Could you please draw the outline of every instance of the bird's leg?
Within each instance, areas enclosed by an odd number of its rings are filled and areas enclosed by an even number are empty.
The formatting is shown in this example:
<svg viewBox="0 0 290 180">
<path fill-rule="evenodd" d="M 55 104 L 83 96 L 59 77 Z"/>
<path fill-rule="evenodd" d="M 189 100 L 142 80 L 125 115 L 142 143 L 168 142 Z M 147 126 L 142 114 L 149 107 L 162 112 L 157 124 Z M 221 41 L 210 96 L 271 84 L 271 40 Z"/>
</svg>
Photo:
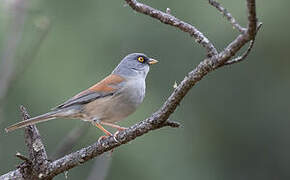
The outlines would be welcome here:
<svg viewBox="0 0 290 180">
<path fill-rule="evenodd" d="M 112 136 L 112 134 L 102 126 L 98 123 L 95 123 L 95 126 L 99 128 L 101 130 L 108 136 Z"/>
<path fill-rule="evenodd" d="M 104 125 L 109 126 L 118 130 L 119 131 L 126 130 L 127 128 L 126 127 L 122 127 L 118 125 L 111 123 L 100 121 L 100 124 Z"/>
<path fill-rule="evenodd" d="M 103 139 L 109 136 L 112 136 L 112 134 L 107 130 L 97 121 L 92 121 L 92 124 L 101 130 L 107 135 L 105 136 L 101 136 L 98 140 L 99 142 L 102 138 Z"/>
<path fill-rule="evenodd" d="M 111 123 L 100 121 L 100 124 L 109 126 L 113 128 L 116 128 L 117 130 L 114 134 L 113 136 L 115 141 L 118 142 L 119 142 L 116 138 L 116 137 L 119 132 L 128 129 L 126 127 L 122 127 L 118 125 Z"/>
<path fill-rule="evenodd" d="M 100 121 L 92 121 L 92 123 L 106 134 L 106 136 L 100 136 L 98 140 L 99 143 L 101 140 L 110 136 L 112 136 L 112 134 L 102 126 L 99 122 Z M 115 141 L 118 142 L 115 137 L 116 132 L 113 136 Z M 114 150 L 113 148 L 110 152 L 111 154 L 111 156 Z"/>
</svg>

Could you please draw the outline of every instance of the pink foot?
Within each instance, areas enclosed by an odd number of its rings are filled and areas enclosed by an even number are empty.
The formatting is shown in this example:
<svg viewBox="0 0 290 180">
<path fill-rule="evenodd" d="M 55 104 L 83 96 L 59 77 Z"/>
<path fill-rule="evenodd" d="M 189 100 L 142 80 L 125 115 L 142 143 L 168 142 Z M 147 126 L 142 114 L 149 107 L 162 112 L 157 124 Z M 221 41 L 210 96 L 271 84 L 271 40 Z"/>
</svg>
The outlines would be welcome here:
<svg viewBox="0 0 290 180">
<path fill-rule="evenodd" d="M 117 129 L 118 131 L 116 132 L 121 131 L 123 131 L 129 128 L 122 127 L 118 127 Z"/>
<path fill-rule="evenodd" d="M 100 136 L 98 140 L 98 142 L 99 142 L 104 139 L 110 137 L 108 136 Z"/>
</svg>

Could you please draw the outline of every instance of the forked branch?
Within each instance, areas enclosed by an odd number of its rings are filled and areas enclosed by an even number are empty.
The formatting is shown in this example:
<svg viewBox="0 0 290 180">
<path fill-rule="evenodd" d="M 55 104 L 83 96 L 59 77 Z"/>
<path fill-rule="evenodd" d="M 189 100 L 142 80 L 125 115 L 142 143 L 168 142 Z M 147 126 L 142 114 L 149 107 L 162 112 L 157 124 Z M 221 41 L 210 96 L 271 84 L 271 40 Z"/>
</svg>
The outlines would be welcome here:
<svg viewBox="0 0 290 180">
<path fill-rule="evenodd" d="M 170 25 L 179 28 L 180 30 L 190 34 L 190 36 L 194 37 L 196 42 L 200 44 L 206 49 L 208 58 L 209 57 L 213 57 L 211 56 L 217 55 L 218 52 L 214 46 L 204 34 L 199 31 L 196 27 L 175 17 L 170 14 L 170 10 L 165 13 L 159 10 L 153 8 L 147 5 L 140 3 L 135 0 L 125 0 L 128 5 L 133 9 L 138 12 L 151 16 L 153 18 L 160 20 L 162 23 Z"/>
<path fill-rule="evenodd" d="M 46 164 L 46 171 L 39 177 L 42 179 L 49 179 L 78 165 L 84 163 L 97 156 L 113 149 L 151 131 L 161 128 L 165 126 L 178 127 L 180 124 L 168 120 L 169 117 L 175 110 L 190 89 L 206 75 L 210 72 L 225 65 L 234 63 L 232 59 L 238 51 L 248 42 L 252 41 L 250 47 L 242 59 L 244 59 L 249 53 L 252 48 L 257 31 L 257 24 L 255 0 L 246 0 L 248 13 L 248 24 L 245 30 L 241 27 L 227 11 L 219 4 L 214 5 L 219 10 L 225 14 L 230 23 L 241 32 L 222 52 L 218 53 L 213 44 L 196 28 L 188 23 L 184 22 L 169 14 L 168 10 L 166 14 L 147 5 L 140 3 L 135 0 L 125 0 L 128 5 L 134 10 L 159 20 L 163 23 L 176 27 L 194 37 L 197 43 L 201 44 L 207 50 L 207 56 L 204 60 L 200 62 L 198 66 L 193 69 L 174 90 L 168 99 L 164 103 L 162 107 L 148 118 L 132 126 L 126 130 L 119 133 L 114 137 L 109 137 L 102 140 L 56 160 L 50 163 Z M 10 177 L 24 177 L 23 167 L 19 167 L 19 168 L 0 177 L 0 180 Z M 213 3 L 215 1 L 208 1 Z"/>
</svg>

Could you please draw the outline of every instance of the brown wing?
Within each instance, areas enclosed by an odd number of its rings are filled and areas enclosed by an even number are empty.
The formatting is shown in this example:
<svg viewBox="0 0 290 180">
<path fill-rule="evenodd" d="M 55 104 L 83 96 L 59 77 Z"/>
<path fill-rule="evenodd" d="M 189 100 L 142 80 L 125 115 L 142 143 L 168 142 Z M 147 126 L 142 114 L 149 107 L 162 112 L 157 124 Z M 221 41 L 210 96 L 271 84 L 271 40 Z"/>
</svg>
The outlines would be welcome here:
<svg viewBox="0 0 290 180">
<path fill-rule="evenodd" d="M 93 86 L 79 93 L 63 103 L 56 107 L 55 109 L 64 108 L 74 105 L 81 104 L 85 104 L 102 97 L 109 96 L 113 95 L 120 87 L 120 83 L 124 82 L 126 80 L 120 76 L 112 74 Z"/>
<path fill-rule="evenodd" d="M 91 90 L 97 92 L 110 92 L 116 90 L 116 87 L 121 83 L 125 81 L 126 80 L 122 77 L 118 75 L 112 74 L 108 76 L 104 79 L 95 85 L 89 88 L 88 90 Z"/>
</svg>

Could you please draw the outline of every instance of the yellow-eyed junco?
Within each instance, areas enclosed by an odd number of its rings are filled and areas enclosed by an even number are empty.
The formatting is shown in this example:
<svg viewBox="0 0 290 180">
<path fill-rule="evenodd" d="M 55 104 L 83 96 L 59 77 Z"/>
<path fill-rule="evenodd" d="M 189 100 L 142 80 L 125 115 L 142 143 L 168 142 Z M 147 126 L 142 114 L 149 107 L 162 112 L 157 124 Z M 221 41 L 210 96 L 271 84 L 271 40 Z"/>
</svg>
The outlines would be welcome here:
<svg viewBox="0 0 290 180">
<path fill-rule="evenodd" d="M 81 119 L 85 121 L 89 121 L 103 131 L 107 136 L 112 134 L 101 126 L 103 125 L 107 125 L 122 131 L 124 128 L 113 123 L 120 121 L 134 112 L 139 104 L 142 102 L 145 95 L 145 80 L 149 70 L 149 65 L 157 63 L 159 61 L 148 57 L 144 54 L 140 53 L 133 53 L 126 56 L 113 71 L 110 75 L 98 83 L 74 96 L 62 104 L 61 104 L 51 111 L 42 115 L 17 123 L 6 128 L 6 132 L 12 131 L 27 126 L 57 118 L 62 118 Z"/>
</svg>

